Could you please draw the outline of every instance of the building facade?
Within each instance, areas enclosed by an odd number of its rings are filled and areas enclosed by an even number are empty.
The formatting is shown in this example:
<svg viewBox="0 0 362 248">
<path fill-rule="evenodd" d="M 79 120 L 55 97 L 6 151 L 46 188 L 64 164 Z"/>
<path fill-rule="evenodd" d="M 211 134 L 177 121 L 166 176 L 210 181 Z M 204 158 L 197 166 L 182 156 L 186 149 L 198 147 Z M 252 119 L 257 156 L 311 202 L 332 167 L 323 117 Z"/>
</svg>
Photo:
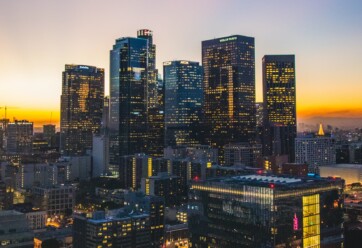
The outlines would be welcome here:
<svg viewBox="0 0 362 248">
<path fill-rule="evenodd" d="M 91 66 L 79 65 L 65 65 L 65 70 L 63 73 L 62 84 L 61 107 L 60 136 L 61 136 L 60 147 L 61 154 L 65 156 L 72 156 L 85 155 L 87 151 L 92 149 L 92 138 L 94 133 L 100 132 L 102 122 L 104 91 L 104 69 Z"/>
<path fill-rule="evenodd" d="M 198 145 L 202 143 L 200 139 L 201 137 L 200 129 L 201 115 L 203 100 L 202 75 L 202 68 L 198 62 L 186 61 L 170 61 L 163 63 L 164 80 L 165 88 L 165 147 L 170 146 L 178 146 L 183 145 L 187 146 Z"/>
<path fill-rule="evenodd" d="M 147 83 L 148 77 L 148 43 L 147 39 L 139 38 L 128 38 L 117 39 L 115 44 L 110 52 L 110 121 L 109 126 L 110 130 L 110 156 L 109 154 L 110 165 L 114 167 L 114 171 L 118 171 L 121 156 L 130 155 L 137 153 L 146 152 L 147 148 L 148 128 L 148 116 L 147 93 L 148 87 Z"/>
<path fill-rule="evenodd" d="M 335 141 L 332 137 L 315 135 L 311 134 L 303 137 L 299 137 L 295 139 L 295 163 L 304 163 L 308 164 L 308 168 L 309 172 L 314 173 L 319 173 L 319 167 L 325 165 L 330 165 L 336 163 L 336 152 Z"/>
<path fill-rule="evenodd" d="M 190 241 L 193 247 L 208 247 L 212 248 L 221 247 L 340 247 L 343 241 L 342 228 L 343 214 L 341 194 L 344 186 L 343 180 L 337 179 L 297 178 L 262 175 L 245 175 L 232 177 L 212 179 L 202 182 L 194 182 L 189 197 L 189 204 L 188 221 L 190 232 Z"/>
<path fill-rule="evenodd" d="M 73 232 L 73 248 L 79 248 L 88 247 L 86 248 L 113 247 L 131 248 L 135 247 L 144 248 L 150 247 L 150 231 L 149 214 L 120 214 L 113 216 L 106 216 L 102 210 L 97 212 L 94 212 L 92 218 L 87 218 L 83 216 L 77 215 L 74 217 Z"/>
<path fill-rule="evenodd" d="M 8 153 L 15 154 L 30 154 L 32 153 L 33 131 L 33 123 L 25 120 L 20 120 L 22 121 L 15 121 L 7 124 L 6 150 Z"/>
<path fill-rule="evenodd" d="M 247 166 L 256 167 L 257 165 L 257 161 L 262 155 L 262 145 L 260 144 L 241 143 L 237 143 L 235 144 L 228 144 L 224 146 L 225 165 L 231 166 L 236 165 L 243 165 Z"/>
<path fill-rule="evenodd" d="M 219 160 L 223 165 L 223 153 L 222 149 L 225 144 L 232 143 L 253 141 L 255 137 L 255 53 L 254 38 L 238 35 L 236 35 L 217 39 L 202 41 L 202 64 L 204 71 L 204 117 L 205 141 L 211 146 L 219 149 Z"/>
<path fill-rule="evenodd" d="M 263 58 L 263 92 L 264 104 L 263 108 L 264 112 L 264 120 L 263 155 L 289 155 L 290 161 L 294 161 L 294 144 L 296 136 L 296 93 L 295 70 L 295 59 L 294 55 L 265 55 Z"/>
</svg>

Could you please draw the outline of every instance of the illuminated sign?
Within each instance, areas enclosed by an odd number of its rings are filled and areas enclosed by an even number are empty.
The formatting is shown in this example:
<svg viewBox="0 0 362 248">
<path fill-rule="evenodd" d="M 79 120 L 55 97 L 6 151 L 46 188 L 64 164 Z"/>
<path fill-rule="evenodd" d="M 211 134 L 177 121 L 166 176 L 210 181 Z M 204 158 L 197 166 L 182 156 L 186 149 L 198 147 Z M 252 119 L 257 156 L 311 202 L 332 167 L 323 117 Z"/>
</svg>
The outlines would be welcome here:
<svg viewBox="0 0 362 248">
<path fill-rule="evenodd" d="M 189 64 L 189 62 L 187 61 L 180 61 L 180 64 Z"/>
<path fill-rule="evenodd" d="M 79 69 L 89 69 L 89 67 L 87 66 L 79 66 Z"/>
<path fill-rule="evenodd" d="M 237 37 L 227 37 L 229 38 L 224 38 L 219 40 L 220 43 L 224 42 L 237 40 Z"/>
<path fill-rule="evenodd" d="M 293 230 L 295 231 L 299 229 L 298 219 L 296 215 L 296 213 L 294 214 L 293 223 Z"/>
<path fill-rule="evenodd" d="M 165 66 L 173 64 L 170 62 L 164 62 L 163 65 Z"/>
</svg>

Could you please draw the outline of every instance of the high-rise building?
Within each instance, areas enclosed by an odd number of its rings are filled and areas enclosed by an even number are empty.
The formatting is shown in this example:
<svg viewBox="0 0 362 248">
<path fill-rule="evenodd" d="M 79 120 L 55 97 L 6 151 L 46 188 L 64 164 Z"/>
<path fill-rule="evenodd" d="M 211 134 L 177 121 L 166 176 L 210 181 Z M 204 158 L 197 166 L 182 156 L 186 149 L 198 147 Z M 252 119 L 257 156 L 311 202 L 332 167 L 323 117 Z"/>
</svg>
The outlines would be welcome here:
<svg viewBox="0 0 362 248">
<path fill-rule="evenodd" d="M 341 179 L 308 177 L 304 178 L 284 177 L 265 175 L 243 175 L 224 178 L 216 178 L 205 181 L 194 181 L 189 194 L 188 213 L 188 222 L 192 247 L 296 247 L 341 247 L 343 240 L 343 210 L 342 206 L 343 201 L 341 196 L 345 182 Z"/>
<path fill-rule="evenodd" d="M 7 149 L 5 150 L 9 153 L 18 154 L 31 154 L 32 152 L 33 130 L 33 123 L 25 120 L 21 120 L 23 121 L 17 121 L 10 123 L 8 123 L 7 128 L 7 140 L 6 145 Z"/>
<path fill-rule="evenodd" d="M 147 39 L 148 43 L 148 51 L 147 53 L 148 57 L 147 96 L 148 136 L 147 153 L 152 156 L 161 157 L 163 153 L 164 143 L 164 113 L 163 94 L 162 83 L 160 86 L 159 83 L 158 71 L 156 68 L 156 46 L 153 42 L 153 32 L 148 29 L 142 29 L 137 31 L 137 37 L 140 38 Z"/>
<path fill-rule="evenodd" d="M 158 92 L 157 89 L 158 83 L 157 81 L 158 71 L 156 68 L 156 46 L 153 42 L 153 33 L 151 30 L 147 29 L 141 29 L 137 31 L 137 38 L 147 39 L 148 43 L 148 49 L 147 53 L 148 61 L 147 75 L 148 73 L 147 80 L 147 102 L 148 108 L 157 108 L 158 106 L 158 95 L 157 97 Z"/>
<path fill-rule="evenodd" d="M 87 151 L 92 149 L 92 140 L 93 134 L 99 132 L 101 128 L 103 110 L 104 88 L 104 69 L 91 66 L 79 65 L 65 65 L 65 70 L 63 73 L 61 103 L 61 113 L 60 134 L 61 136 L 60 151 L 62 155 L 69 156 L 85 155 Z"/>
<path fill-rule="evenodd" d="M 295 70 L 295 55 L 265 55 L 263 58 L 263 89 L 264 107 L 264 134 L 263 143 L 264 147 L 263 151 L 264 155 L 289 155 L 289 160 L 294 162 L 294 141 L 296 137 L 296 93 Z"/>
<path fill-rule="evenodd" d="M 255 57 L 254 38 L 238 35 L 203 41 L 202 44 L 202 62 L 204 73 L 204 116 L 206 142 L 210 145 L 219 149 L 219 159 L 221 164 L 223 164 L 223 153 L 222 149 L 225 144 L 241 142 L 249 142 L 255 140 Z"/>
<path fill-rule="evenodd" d="M 111 173 L 117 174 L 121 156 L 130 155 L 137 153 L 146 152 L 147 148 L 148 128 L 148 106 L 147 101 L 148 83 L 148 40 L 143 38 L 127 38 L 118 38 L 110 53 L 110 121 L 109 125 L 110 137 L 109 156 Z"/>
<path fill-rule="evenodd" d="M 330 165 L 336 163 L 336 148 L 335 141 L 332 137 L 328 136 L 322 136 L 310 134 L 305 136 L 296 138 L 295 141 L 295 163 L 304 163 L 308 164 L 308 168 L 309 172 L 314 173 L 319 173 L 319 167 L 325 165 Z"/>
<path fill-rule="evenodd" d="M 198 62 L 184 61 L 170 61 L 163 63 L 163 67 L 165 90 L 165 146 L 177 146 L 184 145 L 189 146 L 201 144 L 200 136 L 200 123 L 203 97 L 202 80 L 202 68 Z"/>
</svg>

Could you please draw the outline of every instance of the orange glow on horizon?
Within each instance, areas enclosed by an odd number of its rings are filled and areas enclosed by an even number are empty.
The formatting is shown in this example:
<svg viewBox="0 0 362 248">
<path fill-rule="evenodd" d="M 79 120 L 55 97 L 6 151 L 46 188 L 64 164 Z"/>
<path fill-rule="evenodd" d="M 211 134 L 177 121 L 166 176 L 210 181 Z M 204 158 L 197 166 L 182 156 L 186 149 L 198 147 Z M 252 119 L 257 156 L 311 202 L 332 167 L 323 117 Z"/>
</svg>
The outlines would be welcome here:
<svg viewBox="0 0 362 248">
<path fill-rule="evenodd" d="M 317 117 L 346 118 L 362 118 L 362 108 L 357 107 L 351 108 L 346 107 L 342 106 L 317 106 L 313 107 L 305 106 L 297 106 L 297 118 L 298 122 L 308 119 Z M 60 123 L 60 111 L 52 109 L 43 109 L 18 108 L 14 109 L 7 109 L 7 117 L 11 122 L 14 121 L 14 117 L 17 120 L 27 120 L 34 123 L 34 127 L 41 127 L 46 124 L 53 124 L 59 127 Z M 4 110 L 0 108 L 0 117 L 4 119 Z"/>
<path fill-rule="evenodd" d="M 46 124 L 51 124 L 55 125 L 59 128 L 60 116 L 60 111 L 58 110 L 46 109 L 35 109 L 21 108 L 18 108 L 14 109 L 8 109 L 7 112 L 7 119 L 9 119 L 11 123 L 15 120 L 27 120 L 31 122 L 34 122 L 34 127 L 41 127 Z M 0 110 L 0 117 L 4 119 L 5 112 L 4 114 L 4 110 Z"/>
</svg>

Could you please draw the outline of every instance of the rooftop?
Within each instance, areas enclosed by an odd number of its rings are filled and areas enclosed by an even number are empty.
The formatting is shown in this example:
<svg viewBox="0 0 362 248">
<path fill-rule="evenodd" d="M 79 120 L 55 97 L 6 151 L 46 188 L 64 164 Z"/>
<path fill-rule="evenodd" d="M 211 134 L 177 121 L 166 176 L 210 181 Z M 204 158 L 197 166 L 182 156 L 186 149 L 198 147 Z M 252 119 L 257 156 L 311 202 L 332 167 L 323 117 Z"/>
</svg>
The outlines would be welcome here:
<svg viewBox="0 0 362 248">
<path fill-rule="evenodd" d="M 362 169 L 362 164 L 330 164 L 332 165 L 328 165 L 320 166 L 320 168 L 324 167 L 328 167 L 328 168 L 332 167 L 335 168 L 350 169 Z"/>
<path fill-rule="evenodd" d="M 232 178 L 236 180 L 247 181 L 254 181 L 256 180 L 261 182 L 272 183 L 280 183 L 287 184 L 300 182 L 303 181 L 299 178 L 293 178 L 277 176 L 273 176 L 257 175 L 247 175 L 243 176 L 237 176 Z"/>
</svg>

